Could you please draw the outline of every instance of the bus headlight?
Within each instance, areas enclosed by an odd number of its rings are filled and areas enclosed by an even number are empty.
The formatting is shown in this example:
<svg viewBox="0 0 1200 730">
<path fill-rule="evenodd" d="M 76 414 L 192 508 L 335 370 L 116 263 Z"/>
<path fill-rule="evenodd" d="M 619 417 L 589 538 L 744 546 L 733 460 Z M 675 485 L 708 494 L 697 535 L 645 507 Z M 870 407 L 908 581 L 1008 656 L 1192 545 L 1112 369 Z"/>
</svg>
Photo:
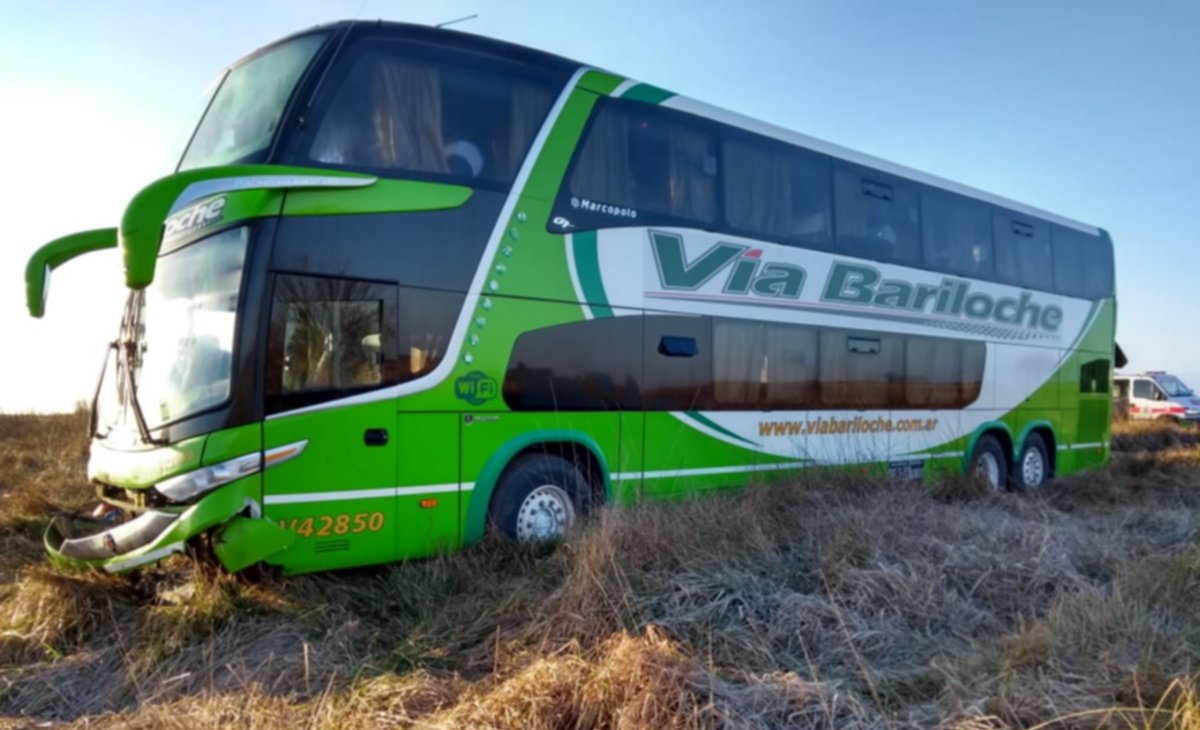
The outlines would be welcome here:
<svg viewBox="0 0 1200 730">
<path fill-rule="evenodd" d="M 237 479 L 254 473 L 260 470 L 262 457 L 260 453 L 253 453 L 224 462 L 196 470 L 162 481 L 155 486 L 156 490 L 173 501 L 184 502 Z"/>
</svg>

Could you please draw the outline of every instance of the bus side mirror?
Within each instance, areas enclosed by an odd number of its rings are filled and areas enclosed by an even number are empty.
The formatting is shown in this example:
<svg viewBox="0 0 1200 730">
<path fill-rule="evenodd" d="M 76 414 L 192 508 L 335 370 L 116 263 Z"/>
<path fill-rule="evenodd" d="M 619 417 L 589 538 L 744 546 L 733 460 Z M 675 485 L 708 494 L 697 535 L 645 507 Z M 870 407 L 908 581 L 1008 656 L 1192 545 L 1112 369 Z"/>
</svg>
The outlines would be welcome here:
<svg viewBox="0 0 1200 730">
<path fill-rule="evenodd" d="M 44 313 L 48 295 L 48 288 L 51 271 L 79 255 L 108 248 L 115 248 L 117 244 L 117 232 L 115 228 L 109 228 L 80 232 L 57 239 L 40 247 L 31 257 L 26 268 L 26 284 L 27 306 L 31 316 L 39 319 Z"/>
</svg>

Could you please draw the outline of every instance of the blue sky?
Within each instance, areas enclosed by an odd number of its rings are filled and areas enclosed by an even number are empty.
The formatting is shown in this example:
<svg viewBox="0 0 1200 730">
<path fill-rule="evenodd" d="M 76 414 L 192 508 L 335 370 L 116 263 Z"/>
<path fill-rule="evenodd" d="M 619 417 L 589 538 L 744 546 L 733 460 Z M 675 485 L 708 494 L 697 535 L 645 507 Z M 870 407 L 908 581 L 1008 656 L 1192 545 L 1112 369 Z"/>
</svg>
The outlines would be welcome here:
<svg viewBox="0 0 1200 730">
<path fill-rule="evenodd" d="M 317 0 L 254 3 L 40 2 L 8 0 L 0 5 L 0 138 L 6 142 L 0 192 L 7 224 L 0 252 L 0 323 L 10 344 L 0 384 L 0 410 L 62 409 L 91 394 L 105 340 L 113 336 L 122 296 L 116 255 L 97 254 L 55 274 L 48 317 L 36 322 L 24 316 L 22 273 L 29 252 L 50 239 L 76 230 L 114 225 L 132 193 L 170 170 L 194 121 L 201 90 L 224 66 L 260 45 L 313 24 L 356 16 L 433 23 L 480 13 L 457 28 L 558 52 L 762 119 L 1107 228 L 1116 244 L 1119 309 L 1118 337 L 1136 369 L 1168 369 L 1200 388 L 1200 329 L 1192 296 L 1200 279 L 1200 140 L 1200 2 L 1021 1 L 1003 3 L 830 0 L 826 2 L 615 2 L 579 5 L 539 0 L 499 3 L 452 1 L 437 3 Z"/>
</svg>

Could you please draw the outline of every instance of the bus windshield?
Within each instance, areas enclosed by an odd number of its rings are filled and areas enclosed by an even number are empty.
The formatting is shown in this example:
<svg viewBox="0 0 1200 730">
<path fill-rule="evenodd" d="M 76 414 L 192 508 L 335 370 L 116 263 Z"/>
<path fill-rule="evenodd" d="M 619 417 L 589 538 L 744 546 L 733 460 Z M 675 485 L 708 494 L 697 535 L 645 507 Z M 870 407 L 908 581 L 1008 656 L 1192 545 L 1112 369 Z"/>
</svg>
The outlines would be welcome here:
<svg viewBox="0 0 1200 730">
<path fill-rule="evenodd" d="M 225 76 L 207 109 L 181 161 L 180 171 L 196 168 L 223 165 L 237 161 L 254 162 L 267 152 L 291 92 L 305 69 L 328 34 L 313 34 L 296 39 L 235 67 Z"/>
<path fill-rule="evenodd" d="M 225 402 L 231 393 L 232 356 L 237 307 L 248 236 L 245 227 L 224 232 L 165 255 L 158 260 L 154 281 L 142 292 L 136 333 L 137 353 L 133 366 L 138 399 L 148 426 L 152 428 Z"/>
</svg>

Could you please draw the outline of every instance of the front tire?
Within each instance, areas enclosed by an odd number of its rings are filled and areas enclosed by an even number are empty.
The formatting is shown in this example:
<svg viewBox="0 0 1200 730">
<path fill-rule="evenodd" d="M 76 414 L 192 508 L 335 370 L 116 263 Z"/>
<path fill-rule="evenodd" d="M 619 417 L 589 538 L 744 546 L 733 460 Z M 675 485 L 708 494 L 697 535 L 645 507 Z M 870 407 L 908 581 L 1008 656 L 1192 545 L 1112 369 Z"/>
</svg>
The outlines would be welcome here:
<svg viewBox="0 0 1200 730">
<path fill-rule="evenodd" d="M 982 479 L 993 492 L 1001 491 L 1007 483 L 1008 475 L 1008 461 L 1005 451 L 998 440 L 990 434 L 984 434 L 977 442 L 968 469 L 968 475 L 973 477 Z"/>
<path fill-rule="evenodd" d="M 585 511 L 588 488 L 586 479 L 572 463 L 559 457 L 545 454 L 529 454 L 518 459 L 510 465 L 501 479 L 491 506 L 489 518 L 492 524 L 510 538 L 519 542 L 535 542 L 560 540 L 573 528 L 579 515 Z"/>
<path fill-rule="evenodd" d="M 1013 477 L 1013 486 L 1020 491 L 1036 491 L 1043 487 L 1050 477 L 1050 464 L 1047 447 L 1043 438 L 1038 433 L 1030 433 L 1026 437 Z"/>
</svg>

